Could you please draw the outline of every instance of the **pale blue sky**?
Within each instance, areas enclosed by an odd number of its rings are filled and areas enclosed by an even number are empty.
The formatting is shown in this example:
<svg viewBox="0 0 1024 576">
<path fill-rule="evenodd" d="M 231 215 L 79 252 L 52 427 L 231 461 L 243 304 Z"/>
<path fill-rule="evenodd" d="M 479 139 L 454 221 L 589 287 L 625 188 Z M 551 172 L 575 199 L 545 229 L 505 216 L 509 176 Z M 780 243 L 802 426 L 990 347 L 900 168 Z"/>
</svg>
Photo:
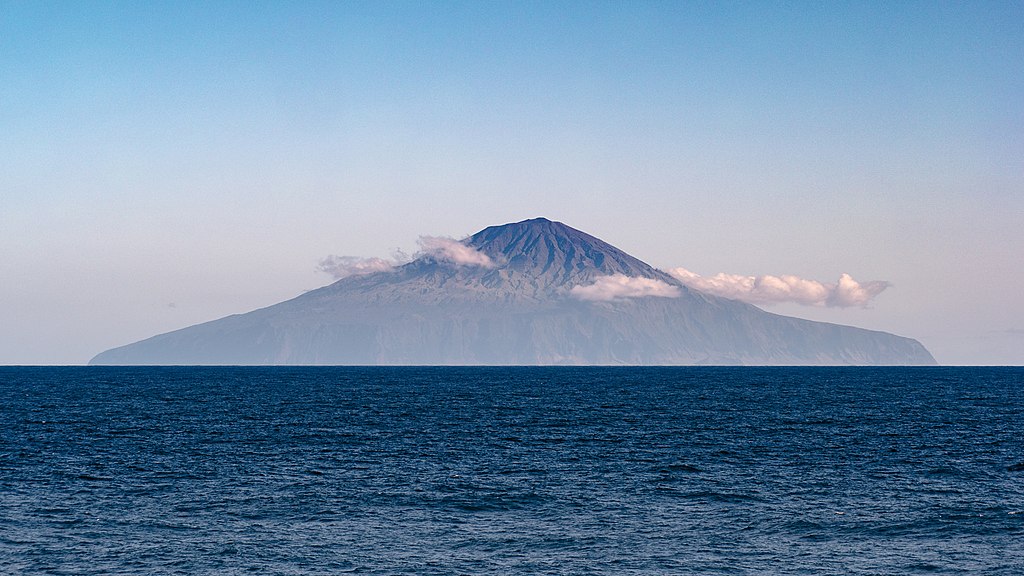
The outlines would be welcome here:
<svg viewBox="0 0 1024 576">
<path fill-rule="evenodd" d="M 698 273 L 791 274 L 832 282 L 841 274 L 894 283 L 865 310 L 775 306 L 772 311 L 884 330 L 920 339 L 943 363 L 1024 363 L 1024 4 L 1019 2 L 937 3 L 618 3 L 0 2 L 0 363 L 81 363 L 104 349 L 179 327 L 274 303 L 331 281 L 315 265 L 326 254 L 385 256 L 397 247 L 412 252 L 418 234 L 463 236 L 486 226 L 542 215 L 586 230 L 659 267 L 683 266 Z"/>
</svg>

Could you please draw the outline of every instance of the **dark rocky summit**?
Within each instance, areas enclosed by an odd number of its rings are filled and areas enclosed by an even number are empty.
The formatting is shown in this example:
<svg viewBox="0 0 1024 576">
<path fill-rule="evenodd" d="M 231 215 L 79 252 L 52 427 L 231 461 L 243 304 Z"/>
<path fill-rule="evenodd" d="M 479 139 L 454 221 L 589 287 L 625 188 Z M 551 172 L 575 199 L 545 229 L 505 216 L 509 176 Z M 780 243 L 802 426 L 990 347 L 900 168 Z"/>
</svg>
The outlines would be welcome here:
<svg viewBox="0 0 1024 576">
<path fill-rule="evenodd" d="M 98 354 L 90 364 L 117 365 L 207 364 L 252 365 L 289 364 L 363 365 L 390 364 L 433 365 L 635 364 L 656 365 L 720 364 L 777 365 L 896 365 L 936 363 L 927 350 L 915 340 L 885 333 L 776 315 L 745 303 L 709 295 L 685 287 L 676 279 L 598 239 L 560 223 L 540 218 L 484 229 L 461 243 L 489 257 L 490 265 L 460 264 L 431 252 L 392 270 L 349 277 L 277 305 L 167 333 Z M 579 289 L 609 277 L 644 282 L 669 290 L 670 296 L 648 295 L 582 300 Z"/>
</svg>

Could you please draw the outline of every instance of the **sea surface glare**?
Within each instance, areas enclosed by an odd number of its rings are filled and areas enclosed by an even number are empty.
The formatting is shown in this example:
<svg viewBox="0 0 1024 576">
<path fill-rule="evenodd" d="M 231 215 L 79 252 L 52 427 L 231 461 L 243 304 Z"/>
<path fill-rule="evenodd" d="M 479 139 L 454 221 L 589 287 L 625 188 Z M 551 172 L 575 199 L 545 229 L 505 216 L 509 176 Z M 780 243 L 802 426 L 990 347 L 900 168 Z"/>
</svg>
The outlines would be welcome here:
<svg viewBox="0 0 1024 576">
<path fill-rule="evenodd" d="M 1024 368 L 11 368 L 0 368 L 0 574 L 615 574 L 1024 574 Z"/>
</svg>

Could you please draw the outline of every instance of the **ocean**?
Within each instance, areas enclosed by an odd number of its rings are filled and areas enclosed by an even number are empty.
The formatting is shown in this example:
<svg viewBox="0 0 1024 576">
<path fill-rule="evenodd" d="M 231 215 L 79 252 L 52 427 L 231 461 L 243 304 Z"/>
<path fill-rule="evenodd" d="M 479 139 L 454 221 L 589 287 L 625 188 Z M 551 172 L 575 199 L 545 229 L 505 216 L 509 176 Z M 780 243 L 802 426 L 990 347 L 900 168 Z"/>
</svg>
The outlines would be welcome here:
<svg viewBox="0 0 1024 576">
<path fill-rule="evenodd" d="M 0 367 L 0 574 L 414 574 L 431 575 L 484 574 L 1024 574 L 1024 368 L 728 368 L 172 367 L 160 368 Z"/>
</svg>

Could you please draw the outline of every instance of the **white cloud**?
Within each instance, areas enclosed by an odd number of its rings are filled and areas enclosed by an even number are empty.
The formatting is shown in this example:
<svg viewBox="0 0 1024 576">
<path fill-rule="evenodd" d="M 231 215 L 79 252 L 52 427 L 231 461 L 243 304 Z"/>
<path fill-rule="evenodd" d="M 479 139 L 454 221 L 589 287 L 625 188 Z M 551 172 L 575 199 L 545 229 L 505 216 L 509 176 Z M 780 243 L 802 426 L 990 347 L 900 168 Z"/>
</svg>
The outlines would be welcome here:
<svg viewBox="0 0 1024 576">
<path fill-rule="evenodd" d="M 861 283 L 856 281 L 850 275 L 843 273 L 840 278 L 827 304 L 831 306 L 845 307 L 854 306 L 865 306 L 876 296 L 890 286 L 889 282 L 881 281 L 870 281 Z"/>
<path fill-rule="evenodd" d="M 645 297 L 677 297 L 681 294 L 679 288 L 660 280 L 640 277 L 629 277 L 622 274 L 616 274 L 597 278 L 594 283 L 584 286 L 580 285 L 572 287 L 570 294 L 579 299 L 591 301 L 609 301 L 619 299 Z"/>
<path fill-rule="evenodd" d="M 320 260 L 316 269 L 331 275 L 336 279 L 386 271 L 411 261 L 409 256 L 397 249 L 391 258 L 346 256 L 330 255 Z M 489 257 L 473 248 L 453 239 L 441 237 L 421 236 L 418 240 L 421 250 L 415 254 L 416 258 L 425 256 L 441 261 L 462 265 L 493 267 L 493 263 Z"/>
<path fill-rule="evenodd" d="M 676 268 L 667 271 L 687 286 L 706 293 L 758 304 L 769 304 L 789 302 L 812 306 L 846 307 L 865 306 L 875 297 L 891 285 L 886 281 L 858 282 L 844 272 L 836 283 L 823 283 L 790 275 L 775 276 L 771 275 L 749 276 L 721 273 L 708 277 L 703 277 L 684 268 Z"/>
<path fill-rule="evenodd" d="M 425 236 L 419 236 L 418 243 L 421 248 L 420 254 L 430 256 L 438 260 L 445 261 L 459 265 L 478 266 L 489 268 L 494 266 L 493 261 L 485 254 L 452 238 Z"/>
<path fill-rule="evenodd" d="M 395 261 L 376 257 L 365 258 L 352 256 L 342 256 L 330 255 L 320 260 L 318 264 L 318 270 L 330 274 L 336 279 L 344 278 L 349 276 L 367 274 L 389 270 L 399 263 Z"/>
</svg>

